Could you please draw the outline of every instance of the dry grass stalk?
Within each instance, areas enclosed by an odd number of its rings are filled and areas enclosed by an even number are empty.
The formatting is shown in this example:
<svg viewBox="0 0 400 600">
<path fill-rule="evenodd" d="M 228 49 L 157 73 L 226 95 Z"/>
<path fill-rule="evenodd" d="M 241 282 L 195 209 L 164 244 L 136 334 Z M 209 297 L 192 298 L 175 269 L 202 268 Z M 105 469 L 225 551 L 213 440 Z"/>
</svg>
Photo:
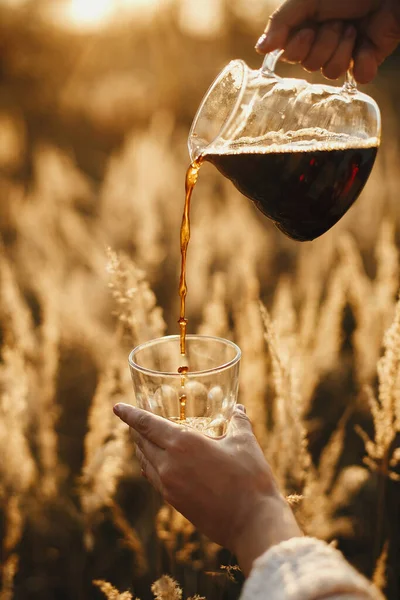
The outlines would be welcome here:
<svg viewBox="0 0 400 600">
<path fill-rule="evenodd" d="M 137 464 L 133 459 L 133 448 L 127 426 L 113 415 L 112 406 L 119 402 L 129 402 L 132 394 L 129 372 L 125 360 L 114 359 L 108 366 L 101 375 L 89 412 L 88 421 L 88 431 L 84 439 L 85 455 L 80 482 L 80 496 L 82 509 L 85 516 L 86 530 L 86 542 L 90 545 L 94 544 L 90 533 L 93 523 L 102 509 L 113 505 L 115 495 L 120 478 L 125 474 L 137 475 L 139 471 Z"/>
<path fill-rule="evenodd" d="M 261 446 L 265 448 L 268 442 L 267 429 L 267 417 L 265 401 L 267 378 L 267 362 L 265 354 L 265 347 L 262 324 L 259 309 L 259 286 L 256 276 L 243 267 L 242 275 L 243 295 L 242 300 L 236 308 L 235 323 L 236 339 L 242 351 L 240 389 L 240 400 L 246 407 L 249 416 L 253 423 L 254 432 Z"/>
<path fill-rule="evenodd" d="M 395 302 L 399 281 L 398 273 L 399 263 L 399 254 L 395 239 L 395 231 L 393 223 L 383 221 L 376 246 L 376 254 L 377 270 L 375 280 L 370 280 L 366 275 L 361 255 L 354 240 L 348 235 L 341 238 L 340 249 L 349 287 L 349 300 L 355 315 L 356 325 L 353 337 L 358 381 L 362 385 L 371 381 L 375 375 L 376 367 L 380 352 L 383 333 L 389 325 L 393 317 Z"/>
<path fill-rule="evenodd" d="M 102 580 L 94 580 L 93 583 L 96 586 L 102 591 L 108 600 L 133 600 L 133 595 L 128 591 L 121 593 L 113 586 L 109 582 Z M 138 600 L 140 599 L 135 599 Z"/>
<path fill-rule="evenodd" d="M 321 376 L 336 364 L 340 353 L 342 316 L 346 298 L 346 288 L 343 270 L 340 265 L 333 272 L 329 280 L 327 293 L 319 312 L 317 305 L 320 289 L 316 287 L 308 300 L 309 306 L 301 313 L 308 323 L 298 325 L 292 302 L 293 294 L 288 281 L 284 281 L 280 291 L 280 297 L 275 304 L 275 318 L 273 322 L 265 306 L 261 305 L 266 339 L 271 358 L 272 376 L 275 392 L 272 417 L 273 426 L 269 436 L 270 444 L 267 453 L 281 486 L 288 491 L 294 487 L 299 491 L 303 490 L 304 498 L 302 502 L 298 502 L 302 497 L 290 495 L 289 500 L 294 497 L 297 501 L 296 513 L 303 526 L 312 534 L 327 539 L 331 538 L 335 508 L 330 499 L 338 467 L 338 463 L 344 447 L 345 427 L 350 411 L 345 413 L 322 454 L 317 469 L 312 464 L 307 445 L 307 434 L 303 419 L 310 406 L 313 391 Z M 311 316 L 318 322 L 314 324 L 315 334 L 311 335 Z M 349 520 L 340 524 L 342 529 L 351 525 Z"/>
<path fill-rule="evenodd" d="M 14 551 L 22 536 L 25 519 L 21 509 L 21 498 L 17 495 L 13 495 L 7 501 L 4 513 L 5 521 L 5 534 L 2 542 L 3 552 L 6 557 L 10 555 Z"/>
<path fill-rule="evenodd" d="M 42 322 L 38 332 L 39 342 L 38 386 L 39 388 L 37 414 L 37 435 L 39 450 L 39 459 L 41 471 L 40 484 L 42 493 L 46 496 L 54 496 L 58 488 L 58 478 L 60 471 L 58 467 L 58 441 L 56 431 L 56 425 L 58 412 L 55 406 L 55 398 L 59 365 L 59 348 L 61 332 L 60 325 L 60 300 L 50 281 L 43 278 L 38 286 L 38 296 L 40 300 L 42 316 Z"/>
<path fill-rule="evenodd" d="M 170 505 L 165 505 L 160 508 L 156 518 L 156 529 L 158 538 L 161 540 L 168 552 L 171 561 L 175 561 L 180 564 L 188 564 L 194 569 L 199 570 L 203 568 L 206 561 L 213 561 L 217 553 L 220 549 L 218 545 L 211 542 L 206 538 L 197 533 L 193 524 L 189 521 L 180 513 Z M 195 555 L 200 555 L 200 557 L 195 558 Z"/>
<path fill-rule="evenodd" d="M 315 343 L 316 331 L 316 324 L 318 321 L 322 290 L 322 277 L 316 277 L 315 271 L 312 271 L 313 275 L 311 277 L 309 272 L 307 272 L 308 278 L 299 315 L 298 335 L 301 346 L 308 354 Z"/>
<path fill-rule="evenodd" d="M 341 470 L 335 482 L 330 495 L 331 503 L 335 510 L 344 508 L 348 505 L 349 501 L 353 499 L 367 483 L 370 477 L 370 474 L 367 468 L 356 465 L 352 465 Z"/>
<path fill-rule="evenodd" d="M 136 576 L 141 577 L 148 571 L 148 564 L 143 545 L 137 533 L 125 516 L 120 506 L 113 501 L 110 506 L 113 521 L 124 536 L 124 544 L 133 552 L 135 560 L 134 569 Z"/>
<path fill-rule="evenodd" d="M 124 376 L 127 369 L 125 363 L 115 358 L 107 366 L 103 372 L 98 383 L 95 394 L 91 403 L 88 416 L 88 431 L 85 437 L 84 443 L 85 447 L 85 459 L 83 467 L 84 473 L 96 459 L 97 453 L 102 451 L 107 440 L 114 430 L 117 424 L 117 421 L 112 412 L 112 407 L 117 403 L 126 400 L 128 382 Z"/>
<path fill-rule="evenodd" d="M 127 434 L 127 429 L 118 426 L 115 430 L 113 437 L 97 453 L 95 459 L 84 470 L 81 478 L 80 493 L 81 503 L 87 524 L 90 526 L 91 521 L 96 518 L 96 514 L 104 507 L 109 506 L 113 501 L 119 481 L 125 470 L 125 465 L 129 463 L 132 459 L 132 453 L 128 451 L 126 438 Z"/>
<path fill-rule="evenodd" d="M 79 205 L 93 202 L 91 187 L 83 173 L 78 170 L 70 158 L 58 148 L 49 145 L 45 146 L 41 145 L 33 152 L 35 184 L 25 201 L 23 209 L 18 216 L 18 255 L 19 263 L 18 270 L 22 272 L 26 278 L 34 282 L 36 274 L 43 272 L 51 276 L 55 287 L 68 285 L 70 279 L 83 267 L 87 269 L 86 275 L 90 279 L 90 272 L 96 273 L 100 280 L 104 280 L 104 245 L 101 241 L 101 228 L 88 226 L 87 222 L 83 217 Z M 24 261 L 25 256 L 29 256 L 29 261 Z"/>
<path fill-rule="evenodd" d="M 301 493 L 305 480 L 306 474 L 310 466 L 310 458 L 307 446 L 307 435 L 303 423 L 302 409 L 298 389 L 298 383 L 295 372 L 291 368 L 290 357 L 281 351 L 282 345 L 268 311 L 261 302 L 259 306 L 264 326 L 264 334 L 271 360 L 272 368 L 272 378 L 275 394 L 272 412 L 273 433 L 269 435 L 269 444 L 267 450 L 267 457 L 271 462 L 275 473 L 282 488 L 288 494 L 292 492 L 294 486 L 297 491 Z"/>
<path fill-rule="evenodd" d="M 0 328 L 2 336 L 0 371 L 0 453 L 2 457 L 0 469 L 0 501 L 4 514 L 4 536 L 1 542 L 3 558 L 1 600 L 8 600 L 12 598 L 14 577 L 18 567 L 18 557 L 14 552 L 22 536 L 26 516 L 21 507 L 26 497 L 31 493 L 36 474 L 36 466 L 27 435 L 31 422 L 32 414 L 29 404 L 32 384 L 35 380 L 32 366 L 35 344 L 34 328 L 30 313 L 22 296 L 10 265 L 5 256 L 1 246 L 0 265 Z"/>
<path fill-rule="evenodd" d="M 198 332 L 201 335 L 210 335 L 225 338 L 229 337 L 229 328 L 227 310 L 227 304 L 226 300 L 227 288 L 226 278 L 223 273 L 217 272 L 212 276 L 210 297 L 203 310 L 203 319 Z"/>
<path fill-rule="evenodd" d="M 327 290 L 326 295 L 321 305 L 318 318 L 316 322 L 316 331 L 315 338 L 312 350 L 312 368 L 316 370 L 318 378 L 336 367 L 339 361 L 343 333 L 342 330 L 343 312 L 347 299 L 347 294 L 348 284 L 344 267 L 340 264 L 331 271 L 327 286 Z"/>
<path fill-rule="evenodd" d="M 166 252 L 165 244 L 168 244 L 168 252 L 173 251 L 173 260 L 178 261 L 179 247 L 177 243 L 173 249 L 179 232 L 180 210 L 168 210 L 172 205 L 176 207 L 177 190 L 182 190 L 182 207 L 183 205 L 183 173 L 175 155 L 170 152 L 171 135 L 174 124 L 174 118 L 171 112 L 158 111 L 153 114 L 148 130 L 139 135 L 136 131 L 127 135 L 124 146 L 110 158 L 101 191 L 101 221 L 107 233 L 107 242 L 119 248 L 125 248 L 135 244 L 135 261 L 149 273 L 153 273 L 159 266 Z M 155 176 L 149 176 L 156 167 Z"/>
<path fill-rule="evenodd" d="M 236 582 L 236 579 L 235 574 L 242 571 L 239 566 L 239 565 L 221 565 L 220 567 L 223 572 L 225 572 L 229 580 L 233 581 L 231 582 Z"/>
<path fill-rule="evenodd" d="M 29 310 L 23 298 L 10 263 L 7 259 L 2 245 L 0 243 L 0 326 L 3 333 L 3 344 L 7 344 L 11 346 L 17 346 L 28 358 L 32 359 L 35 351 L 36 343 L 32 318 Z"/>
<path fill-rule="evenodd" d="M 0 130 L 1 134 L 0 139 L 0 169 L 4 172 L 11 172 L 19 167 L 24 154 L 25 136 L 25 127 L 23 121 L 12 116 L 4 112 L 0 112 Z"/>
<path fill-rule="evenodd" d="M 19 350 L 4 346 L 2 350 L 2 362 L 0 366 L 0 451 L 2 458 L 0 469 L 2 485 L 10 494 L 23 494 L 28 491 L 36 476 L 36 465 L 32 456 L 26 432 L 29 424 L 29 406 L 28 402 L 29 386 L 26 363 L 22 354 Z"/>
<path fill-rule="evenodd" d="M 82 471 L 80 490 L 81 501 L 87 524 L 86 539 L 90 545 L 93 541 L 90 534 L 90 523 L 96 517 L 96 513 L 106 506 L 112 506 L 118 483 L 123 473 L 131 470 L 136 463 L 132 461 L 132 447 L 126 426 L 115 417 L 112 412 L 113 405 L 119 402 L 130 402 L 133 393 L 125 356 L 121 355 L 121 351 L 115 344 L 113 351 L 115 356 L 101 374 L 88 414 L 88 431 L 84 439 L 85 455 Z M 116 257 L 115 267 L 119 264 Z M 120 276 L 115 273 L 116 278 Z"/>
<path fill-rule="evenodd" d="M 394 480 L 400 480 L 400 476 L 392 469 L 393 465 L 393 453 L 395 449 L 392 447 L 397 433 L 400 432 L 400 299 L 396 305 L 394 321 L 386 333 L 383 341 L 384 353 L 378 364 L 379 393 L 378 400 L 369 386 L 365 388 L 374 423 L 375 432 L 373 441 L 360 426 L 357 429 L 364 441 L 366 453 L 365 461 L 369 467 Z"/>
<path fill-rule="evenodd" d="M 308 534 L 317 536 L 326 540 L 331 540 L 340 528 L 341 533 L 353 534 L 351 519 L 345 517 L 340 520 L 335 517 L 337 505 L 334 501 L 337 486 L 336 477 L 338 469 L 338 464 L 343 451 L 345 441 L 346 427 L 351 412 L 349 408 L 343 415 L 323 450 L 317 467 L 311 466 L 307 472 L 304 490 L 304 500 L 297 508 L 296 515 L 302 526 Z"/>
<path fill-rule="evenodd" d="M 339 360 L 342 338 L 342 327 L 343 313 L 346 302 L 347 283 L 343 266 L 339 265 L 330 272 L 326 293 L 321 303 L 323 277 L 313 259 L 310 263 L 311 269 L 307 273 L 307 284 L 304 291 L 298 319 L 294 306 L 297 289 L 288 278 L 281 278 L 274 301 L 273 310 L 273 322 L 275 330 L 276 344 L 280 347 L 275 352 L 275 357 L 278 351 L 282 362 L 290 367 L 293 394 L 295 392 L 297 407 L 303 417 L 307 415 L 312 405 L 313 395 L 318 384 L 322 377 L 336 367 Z"/>
<path fill-rule="evenodd" d="M 336 477 L 339 461 L 343 453 L 345 443 L 346 427 L 352 411 L 352 407 L 348 407 L 340 419 L 336 428 L 322 451 L 318 465 L 320 490 L 321 494 L 328 496 L 332 489 Z"/>
<path fill-rule="evenodd" d="M 399 447 L 395 449 L 390 460 L 390 467 L 395 468 L 396 466 L 397 468 L 400 463 L 400 449 Z M 395 426 L 398 427 L 398 426 L 399 425 Z"/>
<path fill-rule="evenodd" d="M 14 588 L 13 590 L 15 576 L 18 570 L 19 562 L 19 557 L 15 554 L 11 554 L 6 560 L 2 566 L 1 581 L 2 586 L 0 592 L 0 600 L 12 600 L 14 596 Z"/>
<path fill-rule="evenodd" d="M 108 271 L 111 279 L 109 285 L 115 304 L 115 312 L 119 325 L 119 335 L 121 339 L 128 338 L 129 344 L 133 347 L 140 343 L 163 335 L 166 327 L 162 316 L 162 310 L 157 306 L 155 295 L 151 290 L 143 272 L 124 254 L 118 254 L 108 249 Z"/>
<path fill-rule="evenodd" d="M 389 544 L 387 540 L 383 546 L 382 551 L 377 561 L 374 572 L 372 577 L 372 581 L 379 589 L 383 591 L 387 584 L 387 574 L 386 576 L 387 568 L 387 563 L 389 551 Z"/>
<path fill-rule="evenodd" d="M 379 317 L 382 333 L 388 327 L 393 316 L 394 306 L 399 284 L 399 250 L 396 241 L 396 230 L 394 221 L 384 220 L 381 226 L 375 252 L 377 267 L 376 275 L 374 283 L 374 289 L 375 301 Z"/>
</svg>

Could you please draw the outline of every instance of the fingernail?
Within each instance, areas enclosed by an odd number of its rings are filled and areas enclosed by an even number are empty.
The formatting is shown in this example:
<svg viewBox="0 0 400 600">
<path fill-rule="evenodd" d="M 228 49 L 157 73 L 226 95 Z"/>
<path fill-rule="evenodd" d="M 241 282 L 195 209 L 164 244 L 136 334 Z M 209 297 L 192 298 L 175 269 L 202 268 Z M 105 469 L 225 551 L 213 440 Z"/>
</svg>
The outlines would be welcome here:
<svg viewBox="0 0 400 600">
<path fill-rule="evenodd" d="M 246 410 L 245 406 L 241 404 L 238 404 L 236 405 L 237 409 L 246 414 Z"/>
<path fill-rule="evenodd" d="M 122 412 L 121 407 L 119 404 L 117 404 L 113 407 L 113 411 L 116 416 L 121 417 Z"/>
<path fill-rule="evenodd" d="M 268 27 L 258 40 L 255 47 L 256 51 L 269 52 L 279 48 L 281 43 L 282 34 L 283 33 L 279 30 L 274 29 L 272 30 Z"/>
<path fill-rule="evenodd" d="M 263 46 L 267 44 L 268 38 L 267 34 L 265 33 L 263 33 L 258 40 L 255 46 L 256 51 L 257 50 L 261 50 L 263 47 Z"/>
<path fill-rule="evenodd" d="M 348 39 L 352 38 L 355 36 L 356 32 L 356 30 L 354 26 L 352 25 L 348 25 L 350 26 L 347 26 L 344 33 L 344 37 Z"/>
</svg>

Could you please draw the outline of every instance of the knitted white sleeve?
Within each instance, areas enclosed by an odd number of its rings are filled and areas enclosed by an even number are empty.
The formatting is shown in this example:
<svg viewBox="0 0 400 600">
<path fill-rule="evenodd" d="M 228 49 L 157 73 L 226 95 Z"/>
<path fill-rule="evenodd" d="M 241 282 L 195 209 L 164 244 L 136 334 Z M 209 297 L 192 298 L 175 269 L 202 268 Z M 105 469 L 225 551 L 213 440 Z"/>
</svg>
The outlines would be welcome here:
<svg viewBox="0 0 400 600">
<path fill-rule="evenodd" d="M 243 588 L 241 600 L 372 600 L 383 600 L 382 594 L 350 565 L 339 551 L 325 543 L 316 539 L 307 537 L 300 537 L 291 539 L 272 547 L 254 562 L 252 570 Z"/>
</svg>

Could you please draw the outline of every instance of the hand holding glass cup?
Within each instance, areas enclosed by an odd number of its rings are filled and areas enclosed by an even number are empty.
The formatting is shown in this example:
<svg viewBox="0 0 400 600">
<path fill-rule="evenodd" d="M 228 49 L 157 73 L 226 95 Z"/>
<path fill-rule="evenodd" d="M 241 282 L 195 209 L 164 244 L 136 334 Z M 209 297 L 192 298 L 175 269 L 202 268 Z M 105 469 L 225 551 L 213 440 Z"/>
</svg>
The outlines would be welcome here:
<svg viewBox="0 0 400 600">
<path fill-rule="evenodd" d="M 186 354 L 183 358 L 180 352 L 180 337 L 176 335 L 155 339 L 140 345 L 130 352 L 129 362 L 137 406 L 143 409 L 200 432 L 210 437 L 221 437 L 225 434 L 237 400 L 239 380 L 239 367 L 241 352 L 238 346 L 229 340 L 208 336 L 186 335 Z M 188 366 L 188 373 L 179 373 L 178 369 L 183 366 Z"/>
</svg>

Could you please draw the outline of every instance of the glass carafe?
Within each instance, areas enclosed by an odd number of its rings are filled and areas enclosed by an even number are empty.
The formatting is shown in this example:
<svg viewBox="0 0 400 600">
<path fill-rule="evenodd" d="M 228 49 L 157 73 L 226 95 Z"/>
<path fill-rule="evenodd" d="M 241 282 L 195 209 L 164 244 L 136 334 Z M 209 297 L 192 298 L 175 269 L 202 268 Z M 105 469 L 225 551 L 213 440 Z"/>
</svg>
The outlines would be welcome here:
<svg viewBox="0 0 400 600">
<path fill-rule="evenodd" d="M 289 237 L 301 241 L 312 240 L 327 231 L 344 215 L 360 194 L 371 172 L 380 142 L 381 122 L 379 107 L 372 98 L 359 92 L 350 72 L 343 87 L 315 84 L 299 79 L 279 77 L 274 71 L 281 52 L 275 52 L 267 55 L 260 70 L 251 70 L 241 59 L 230 62 L 212 84 L 201 103 L 193 122 L 188 142 L 191 161 L 202 159 L 212 163 L 246 196 Z"/>
</svg>

